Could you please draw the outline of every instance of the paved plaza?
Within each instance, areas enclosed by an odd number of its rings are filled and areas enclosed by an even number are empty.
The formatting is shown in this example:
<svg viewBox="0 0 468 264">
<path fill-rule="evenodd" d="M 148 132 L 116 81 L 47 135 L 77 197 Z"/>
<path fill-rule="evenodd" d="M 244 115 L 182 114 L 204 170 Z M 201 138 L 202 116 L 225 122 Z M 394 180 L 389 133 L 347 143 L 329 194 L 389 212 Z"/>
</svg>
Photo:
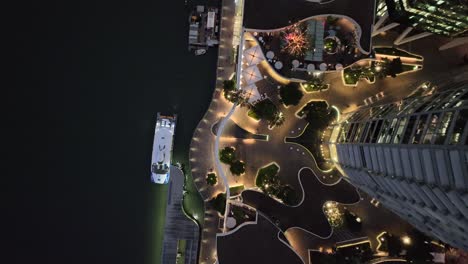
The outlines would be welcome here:
<svg viewBox="0 0 468 264">
<path fill-rule="evenodd" d="M 406 44 L 401 48 L 425 57 L 424 69 L 414 73 L 401 75 L 394 79 L 389 77 L 372 84 L 360 81 L 357 87 L 348 87 L 343 85 L 340 72 L 323 74 L 324 82 L 330 84 L 330 88 L 326 91 L 305 93 L 298 105 L 286 107 L 280 103 L 278 96 L 278 87 L 290 82 L 276 73 L 267 62 L 261 62 L 258 66 L 259 71 L 264 78 L 256 83 L 259 92 L 269 98 L 285 116 L 284 125 L 270 129 L 265 121 L 256 121 L 247 116 L 248 108 L 237 106 L 219 140 L 219 148 L 230 146 L 235 147 L 237 156 L 246 163 L 246 173 L 240 176 L 231 175 L 228 166 L 222 165 L 222 169 L 227 178 L 227 184 L 231 186 L 243 184 L 247 190 L 242 195 L 245 203 L 257 208 L 259 216 L 257 225 L 246 225 L 229 235 L 225 236 L 216 243 L 216 234 L 222 232 L 220 225 L 221 215 L 213 209 L 208 201 L 219 193 L 225 191 L 226 187 L 220 177 L 216 186 L 208 186 L 205 179 L 208 172 L 213 170 L 220 175 L 215 158 L 216 125 L 227 115 L 234 105 L 223 98 L 222 81 L 230 78 L 236 69 L 232 59 L 232 31 L 234 11 L 234 0 L 223 0 L 223 8 L 216 88 L 213 98 L 208 110 L 195 131 L 190 150 L 190 163 L 195 184 L 205 202 L 205 223 L 202 229 L 199 258 L 200 263 L 214 263 L 217 259 L 222 263 L 249 263 L 244 257 L 255 263 L 264 263 L 262 256 L 268 256 L 271 252 L 262 253 L 261 247 L 257 252 L 250 242 L 260 243 L 277 239 L 279 230 L 287 230 L 284 235 L 289 243 L 306 263 L 308 256 L 308 249 L 316 249 L 322 246 L 329 246 L 337 242 L 361 236 L 368 236 L 372 242 L 378 232 L 389 226 L 393 233 L 401 233 L 410 228 L 392 214 L 373 207 L 369 202 L 369 198 L 364 196 L 362 201 L 351 206 L 345 204 L 357 202 L 357 191 L 345 181 L 338 182 L 340 178 L 335 171 L 323 171 L 318 168 L 313 156 L 303 146 L 285 142 L 285 138 L 299 136 L 308 123 L 294 114 L 307 103 L 314 100 L 324 100 L 339 109 L 341 113 L 351 112 L 364 103 L 364 99 L 383 91 L 385 95 L 382 102 L 399 100 L 409 95 L 417 84 L 432 77 L 442 70 L 449 71 L 458 68 L 467 48 L 461 48 L 440 52 L 429 43 L 435 42 L 440 43 L 445 41 L 437 36 L 419 40 L 418 45 Z M 244 22 L 245 26 L 251 28 L 277 28 L 302 19 L 314 13 L 323 13 L 333 7 L 341 12 L 354 12 L 356 2 L 347 4 L 342 0 L 336 0 L 327 4 L 319 5 L 297 0 L 287 1 L 246 0 Z M 258 169 L 273 162 L 280 166 L 279 177 L 281 182 L 289 185 L 302 196 L 302 186 L 305 192 L 305 201 L 296 210 L 275 201 L 256 191 L 255 180 Z M 325 237 L 331 234 L 331 230 L 322 211 L 323 203 L 328 200 L 340 202 L 354 212 L 364 218 L 366 232 L 351 235 L 347 230 L 336 230 L 329 239 L 323 240 L 310 233 Z M 392 42 L 395 36 L 390 32 L 384 36 L 378 36 L 373 39 L 373 45 L 386 45 Z M 361 39 L 361 47 L 370 46 L 370 36 L 367 44 L 363 35 Z M 245 41 L 246 48 L 256 45 L 254 41 Z M 293 263 L 296 256 L 293 252 L 287 263 Z M 362 27 L 373 22 L 363 19 Z M 254 137 L 251 135 L 266 135 L 267 139 Z M 303 168 L 309 168 L 304 170 L 299 181 L 298 173 Z M 267 263 L 286 263 L 274 261 L 282 259 L 279 257 Z M 287 246 L 278 239 L 280 244 L 270 247 Z M 259 12 L 264 6 L 268 6 L 268 11 Z M 246 248 L 239 254 L 239 247 Z M 358 21 L 359 17 L 348 15 Z M 383 217 L 387 221 L 377 221 Z M 293 226 L 301 226 L 303 230 L 297 228 Z"/>
<path fill-rule="evenodd" d="M 236 231 L 227 235 L 218 236 L 217 240 L 218 246 L 218 257 L 219 263 L 227 264 L 250 263 L 289 263 L 287 264 L 303 263 L 300 257 L 291 249 L 287 243 L 280 240 L 278 235 L 280 231 L 266 218 L 258 213 L 256 224 L 251 224 L 241 227 Z"/>
<path fill-rule="evenodd" d="M 314 3 L 302 0 L 245 0 L 244 15 L 244 27 L 248 29 L 257 29 L 268 30 L 281 28 L 312 16 L 325 15 L 330 14 L 346 16 L 354 20 L 361 28 L 362 36 L 361 34 L 360 45 L 365 51 L 370 51 L 371 47 L 371 36 L 374 17 L 375 0 L 357 0 L 353 1 L 343 0 L 335 0 L 322 4 Z"/>
<path fill-rule="evenodd" d="M 362 229 L 358 232 L 352 232 L 345 228 L 334 229 L 333 234 L 326 240 L 311 235 L 299 229 L 291 229 L 286 232 L 286 236 L 293 247 L 300 256 L 306 259 L 309 249 L 315 250 L 321 248 L 333 248 L 337 242 L 350 241 L 360 238 L 365 238 L 370 240 L 372 249 L 375 250 L 379 244 L 377 237 L 381 232 L 385 231 L 401 237 L 415 228 L 403 221 L 395 214 L 380 206 L 378 209 L 370 203 L 371 198 L 364 193 L 360 192 L 362 199 L 358 204 L 350 205 L 344 205 L 340 206 L 341 209 L 346 208 L 357 215 L 362 219 Z"/>
<path fill-rule="evenodd" d="M 303 200 L 296 206 L 287 206 L 257 191 L 247 190 L 242 193 L 242 201 L 246 204 L 255 208 L 264 214 L 278 226 L 284 232 L 291 228 L 298 228 L 323 238 L 330 237 L 332 230 L 323 212 L 323 205 L 328 201 L 334 201 L 343 204 L 351 204 L 360 202 L 360 197 L 355 187 L 343 180 L 333 185 L 328 186 L 321 183 L 310 169 L 306 168 L 300 171 L 298 176 L 302 185 L 301 192 L 303 191 Z"/>
</svg>

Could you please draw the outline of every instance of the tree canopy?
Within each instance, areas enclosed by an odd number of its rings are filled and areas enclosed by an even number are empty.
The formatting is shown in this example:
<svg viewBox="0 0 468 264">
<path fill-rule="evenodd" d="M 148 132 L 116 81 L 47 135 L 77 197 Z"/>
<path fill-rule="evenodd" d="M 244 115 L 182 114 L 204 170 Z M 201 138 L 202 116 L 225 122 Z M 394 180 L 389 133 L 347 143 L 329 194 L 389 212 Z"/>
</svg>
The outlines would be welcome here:
<svg viewBox="0 0 468 264">
<path fill-rule="evenodd" d="M 394 78 L 400 73 L 403 72 L 403 67 L 401 59 L 399 57 L 392 60 L 391 61 L 385 58 L 384 61 L 386 72 L 386 74 Z"/>
<path fill-rule="evenodd" d="M 297 105 L 303 97 L 303 93 L 299 90 L 299 85 L 296 83 L 290 82 L 290 83 L 280 88 L 280 96 L 283 103 L 283 104 L 287 106 L 292 105 Z"/>
<path fill-rule="evenodd" d="M 279 114 L 279 112 L 277 108 L 271 100 L 267 99 L 266 99 L 259 102 L 252 106 L 252 109 L 259 118 L 264 119 L 270 122 L 270 123 L 274 122 L 277 118 Z"/>
<path fill-rule="evenodd" d="M 328 104 L 324 101 L 320 101 L 316 102 L 312 102 L 307 104 L 303 109 L 305 116 L 306 121 L 308 121 L 310 125 L 317 129 L 323 129 L 329 125 L 332 121 L 334 118 L 333 111 L 332 113 L 331 108 L 328 107 Z"/>
<path fill-rule="evenodd" d="M 224 193 L 219 193 L 216 197 L 210 200 L 210 202 L 214 209 L 220 213 L 224 215 L 226 207 L 226 194 Z"/>
<path fill-rule="evenodd" d="M 226 91 L 231 91 L 235 90 L 236 86 L 236 82 L 233 80 L 224 80 L 223 83 L 223 87 L 226 93 Z"/>
<path fill-rule="evenodd" d="M 244 173 L 245 171 L 245 163 L 239 160 L 235 160 L 237 161 L 232 162 L 230 169 L 231 173 L 235 175 L 240 175 Z"/>
<path fill-rule="evenodd" d="M 235 149 L 232 147 L 226 147 L 220 150 L 220 161 L 226 164 L 232 164 L 236 157 L 235 154 Z"/>
<path fill-rule="evenodd" d="M 217 177 L 215 173 L 208 173 L 206 179 L 206 183 L 211 186 L 212 186 L 216 185 L 217 181 Z"/>
</svg>

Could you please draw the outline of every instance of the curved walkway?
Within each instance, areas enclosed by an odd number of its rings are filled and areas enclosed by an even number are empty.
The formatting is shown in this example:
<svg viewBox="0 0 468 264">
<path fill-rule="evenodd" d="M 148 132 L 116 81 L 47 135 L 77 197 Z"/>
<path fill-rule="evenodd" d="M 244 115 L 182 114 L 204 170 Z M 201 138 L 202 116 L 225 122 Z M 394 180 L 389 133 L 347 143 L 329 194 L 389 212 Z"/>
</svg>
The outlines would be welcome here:
<svg viewBox="0 0 468 264">
<path fill-rule="evenodd" d="M 205 202 L 204 226 L 201 227 L 202 231 L 199 254 L 199 263 L 207 263 L 211 264 L 217 262 L 216 247 L 216 233 L 222 231 L 218 228 L 220 217 L 208 201 L 214 196 L 228 188 L 223 182 L 219 181 L 217 185 L 209 187 L 206 183 L 206 176 L 208 172 L 215 170 L 220 176 L 219 167 L 214 161 L 215 137 L 211 132 L 211 127 L 233 109 L 233 105 L 224 99 L 222 92 L 223 80 L 229 79 L 235 70 L 236 65 L 233 63 L 232 52 L 234 18 L 235 14 L 235 4 L 234 0 L 222 0 L 222 6 L 220 32 L 220 42 L 218 50 L 217 75 L 216 86 L 212 100 L 207 111 L 195 130 L 190 146 L 189 158 L 192 176 L 194 180 L 195 185 Z"/>
<path fill-rule="evenodd" d="M 298 173 L 298 180 L 300 184 L 302 192 L 302 199 L 297 206 L 288 206 L 277 201 L 260 192 L 249 190 L 243 191 L 241 195 L 244 203 L 255 208 L 259 211 L 263 213 L 269 218 L 284 232 L 291 228 L 298 228 L 322 238 L 328 238 L 332 234 L 332 230 L 323 211 L 323 204 L 328 201 L 335 201 L 341 204 L 353 204 L 360 201 L 360 197 L 357 189 L 346 181 L 342 181 L 333 185 L 325 185 L 320 183 L 316 176 L 310 168 L 302 168 Z"/>
<path fill-rule="evenodd" d="M 247 264 L 254 263 L 280 263 L 303 264 L 301 257 L 286 243 L 278 238 L 278 229 L 265 217 L 261 214 L 257 214 L 257 219 L 256 223 L 245 225 L 236 231 L 227 235 L 220 235 L 217 239 L 218 241 L 219 263 L 226 264 L 243 263 Z"/>
<path fill-rule="evenodd" d="M 398 77 L 397 81 L 391 78 L 378 81 L 377 85 L 362 83 L 357 88 L 343 87 L 340 73 L 325 73 L 325 82 L 330 84 L 330 89 L 320 92 L 305 93 L 299 105 L 286 108 L 278 102 L 276 87 L 279 83 L 263 69 L 262 63 L 259 67 L 261 72 L 268 77 L 259 83 L 259 91 L 263 94 L 263 88 L 274 102 L 279 105 L 279 109 L 288 115 L 284 125 L 269 131 L 264 121 L 256 122 L 247 117 L 245 108 L 235 107 L 223 99 L 222 92 L 222 80 L 230 77 L 234 70 L 234 66 L 229 58 L 232 51 L 230 42 L 224 38 L 225 29 L 221 28 L 222 44 L 219 49 L 218 72 L 217 88 L 213 96 L 213 100 L 206 114 L 195 131 L 190 152 L 190 162 L 195 183 L 205 201 L 220 192 L 224 192 L 228 184 L 240 181 L 248 188 L 253 186 L 257 169 L 273 161 L 277 162 L 282 167 L 281 179 L 299 189 L 301 184 L 296 177 L 296 172 L 306 165 L 318 177 L 322 172 L 315 167 L 313 162 L 303 149 L 299 146 L 291 148 L 291 144 L 284 144 L 284 136 L 292 137 L 298 135 L 304 128 L 307 122 L 291 116 L 307 102 L 311 100 L 326 100 L 331 105 L 335 105 L 344 113 L 355 110 L 358 105 L 363 104 L 363 99 L 385 90 L 387 95 L 382 101 L 393 101 L 406 96 L 411 90 L 411 84 L 418 79 L 428 76 L 441 66 L 435 65 L 428 67 L 426 63 L 422 71 Z M 224 165 L 214 162 L 217 150 L 224 145 L 236 144 L 236 150 L 240 151 L 240 157 L 247 162 L 246 174 L 241 177 L 236 177 L 226 174 L 216 186 L 207 188 L 205 181 L 206 173 L 210 170 L 227 170 Z M 228 113 L 233 121 L 246 130 L 253 133 L 269 135 L 269 142 L 256 141 L 252 143 L 235 141 L 225 142 L 221 136 L 215 145 L 216 138 L 211 132 L 211 126 L 225 117 Z M 218 213 L 212 209 L 209 203 L 205 203 L 206 209 L 200 254 L 200 263 L 214 263 L 216 259 L 216 233 L 221 231 L 218 227 L 220 217 Z M 306 237 L 299 234 L 287 235 L 289 241 L 300 241 L 300 248 L 306 248 L 312 244 Z M 361 207 L 359 202 L 355 207 Z M 262 87 L 263 84 L 271 87 Z"/>
<path fill-rule="evenodd" d="M 230 190 L 228 180 L 224 172 L 224 170 L 221 164 L 219 154 L 219 141 L 222 134 L 225 126 L 227 122 L 235 111 L 237 104 L 234 104 L 231 109 L 227 116 L 225 116 L 223 120 L 222 120 L 218 129 L 215 141 L 215 147 L 213 151 L 215 156 L 216 167 L 220 177 L 222 178 L 224 186 L 225 186 L 225 191 L 227 199 L 229 199 L 230 195 Z M 226 230 L 226 222 L 229 211 L 229 202 L 226 201 L 226 207 L 224 217 L 223 230 Z"/>
</svg>

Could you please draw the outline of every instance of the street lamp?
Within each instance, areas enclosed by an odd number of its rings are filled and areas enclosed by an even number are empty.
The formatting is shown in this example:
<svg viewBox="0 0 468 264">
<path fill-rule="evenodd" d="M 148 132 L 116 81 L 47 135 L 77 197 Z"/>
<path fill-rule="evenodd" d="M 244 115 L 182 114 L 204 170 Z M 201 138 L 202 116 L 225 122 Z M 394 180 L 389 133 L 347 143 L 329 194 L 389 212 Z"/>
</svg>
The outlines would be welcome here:
<svg viewBox="0 0 468 264">
<path fill-rule="evenodd" d="M 408 236 L 403 236 L 402 239 L 403 244 L 408 245 L 412 244 L 411 243 L 411 238 Z"/>
</svg>

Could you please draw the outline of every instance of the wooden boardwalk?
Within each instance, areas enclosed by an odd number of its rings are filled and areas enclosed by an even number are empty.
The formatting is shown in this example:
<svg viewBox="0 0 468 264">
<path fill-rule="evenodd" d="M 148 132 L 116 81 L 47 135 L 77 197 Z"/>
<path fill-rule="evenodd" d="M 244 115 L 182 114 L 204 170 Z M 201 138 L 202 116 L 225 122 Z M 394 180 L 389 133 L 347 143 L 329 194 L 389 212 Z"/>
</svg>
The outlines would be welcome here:
<svg viewBox="0 0 468 264">
<path fill-rule="evenodd" d="M 188 264 L 193 264 L 197 263 L 197 256 L 199 240 L 199 228 L 196 223 L 189 219 L 184 213 L 182 207 L 184 176 L 182 171 L 178 167 L 171 166 L 169 185 L 166 214 L 163 245 L 163 264 L 172 264 L 176 263 L 177 250 L 178 240 L 186 240 L 185 263 Z"/>
</svg>

